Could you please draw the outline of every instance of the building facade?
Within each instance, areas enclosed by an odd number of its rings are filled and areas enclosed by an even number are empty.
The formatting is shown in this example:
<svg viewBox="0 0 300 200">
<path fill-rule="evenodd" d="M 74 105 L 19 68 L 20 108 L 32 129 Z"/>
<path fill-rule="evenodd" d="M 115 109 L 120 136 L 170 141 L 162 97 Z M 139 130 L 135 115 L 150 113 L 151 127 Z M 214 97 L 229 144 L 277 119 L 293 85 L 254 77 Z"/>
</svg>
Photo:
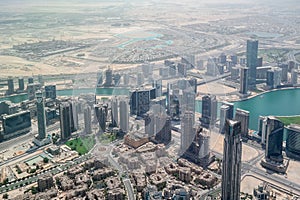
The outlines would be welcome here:
<svg viewBox="0 0 300 200">
<path fill-rule="evenodd" d="M 249 127 L 249 118 L 250 114 L 249 111 L 244 110 L 237 108 L 236 111 L 235 116 L 235 120 L 240 121 L 241 123 L 241 131 L 242 137 L 246 138 L 248 137 Z"/>
<path fill-rule="evenodd" d="M 225 128 L 224 149 L 223 154 L 222 177 L 222 193 L 221 200 L 240 200 L 240 194 L 241 172 L 241 162 L 242 152 L 241 129 L 241 124 L 239 121 L 227 120 L 226 119 Z"/>
<path fill-rule="evenodd" d="M 256 88 L 256 71 L 258 60 L 257 62 L 258 48 L 258 41 L 256 40 L 247 40 L 247 44 L 246 59 L 246 65 L 248 69 L 249 67 L 249 89 L 251 89 L 251 90 Z"/>
</svg>

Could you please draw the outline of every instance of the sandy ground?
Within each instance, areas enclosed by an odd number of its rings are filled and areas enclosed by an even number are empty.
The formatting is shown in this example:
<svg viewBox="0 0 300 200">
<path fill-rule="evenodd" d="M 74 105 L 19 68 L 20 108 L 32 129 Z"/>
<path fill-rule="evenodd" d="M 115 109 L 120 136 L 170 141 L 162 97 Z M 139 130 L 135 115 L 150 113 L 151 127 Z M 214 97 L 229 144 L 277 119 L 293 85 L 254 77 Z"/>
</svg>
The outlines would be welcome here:
<svg viewBox="0 0 300 200">
<path fill-rule="evenodd" d="M 255 188 L 262 183 L 264 183 L 258 179 L 254 178 L 256 177 L 249 176 L 245 176 L 242 180 L 241 185 L 241 192 L 247 193 L 249 194 L 253 194 L 253 189 Z"/>
<path fill-rule="evenodd" d="M 222 96 L 226 96 L 226 94 L 237 91 L 235 90 L 237 89 L 232 88 L 216 82 L 211 82 L 213 83 L 208 83 L 204 85 L 201 85 L 197 87 L 197 91 L 201 93 L 208 93 Z"/>
<path fill-rule="evenodd" d="M 223 147 L 224 139 L 224 135 L 217 133 L 211 132 L 210 144 L 210 148 L 218 153 L 223 154 Z M 242 161 L 248 161 L 258 156 L 259 154 L 259 152 L 255 149 L 246 145 L 243 144 L 242 147 Z"/>
</svg>

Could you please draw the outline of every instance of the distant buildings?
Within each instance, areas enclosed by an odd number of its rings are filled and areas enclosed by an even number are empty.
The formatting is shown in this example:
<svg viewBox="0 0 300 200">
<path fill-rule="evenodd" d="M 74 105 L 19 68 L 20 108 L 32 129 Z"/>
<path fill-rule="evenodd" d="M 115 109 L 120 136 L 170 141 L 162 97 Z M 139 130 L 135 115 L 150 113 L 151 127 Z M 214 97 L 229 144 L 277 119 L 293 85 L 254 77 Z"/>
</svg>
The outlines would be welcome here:
<svg viewBox="0 0 300 200">
<path fill-rule="evenodd" d="M 295 159 L 300 160 L 300 125 L 292 124 L 287 127 L 287 132 L 286 147 L 285 149 L 287 156 Z"/>
<path fill-rule="evenodd" d="M 258 46 L 258 41 L 256 40 L 247 40 L 247 44 L 246 59 L 247 59 L 246 64 L 247 68 L 249 68 L 249 90 L 250 88 L 252 90 L 256 88 L 256 71 L 258 60 L 257 62 Z"/>
<path fill-rule="evenodd" d="M 236 121 L 240 121 L 241 122 L 240 127 L 241 125 L 241 134 L 243 138 L 248 138 L 249 126 L 249 111 L 244 110 L 237 108 L 236 111 L 235 115 L 235 119 Z"/>
<path fill-rule="evenodd" d="M 227 120 L 226 119 L 225 128 L 224 149 L 223 154 L 222 177 L 222 191 L 221 200 L 240 200 L 240 194 L 241 172 L 241 160 L 242 152 L 241 129 L 241 124 L 239 121 Z"/>
</svg>

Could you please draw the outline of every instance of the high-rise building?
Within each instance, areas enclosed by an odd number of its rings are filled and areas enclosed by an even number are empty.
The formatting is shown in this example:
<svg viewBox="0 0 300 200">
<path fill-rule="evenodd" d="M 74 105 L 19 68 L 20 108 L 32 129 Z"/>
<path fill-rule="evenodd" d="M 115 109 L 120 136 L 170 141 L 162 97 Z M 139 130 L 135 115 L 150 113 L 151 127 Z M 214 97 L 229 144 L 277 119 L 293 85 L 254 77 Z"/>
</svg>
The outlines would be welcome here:
<svg viewBox="0 0 300 200">
<path fill-rule="evenodd" d="M 258 57 L 257 60 L 257 67 L 259 67 L 263 66 L 263 57 Z"/>
<path fill-rule="evenodd" d="M 223 103 L 222 101 L 222 105 L 225 105 L 229 107 L 227 118 L 228 119 L 233 119 L 234 113 L 234 104 L 229 102 L 224 101 Z"/>
<path fill-rule="evenodd" d="M 266 81 L 268 88 L 273 89 L 273 88 L 277 88 L 277 86 L 279 86 L 281 82 L 281 77 L 282 69 L 278 67 L 275 67 L 271 68 L 271 69 L 267 71 L 267 83 Z"/>
<path fill-rule="evenodd" d="M 184 157 L 193 162 L 203 167 L 207 167 L 211 162 L 213 157 L 211 155 L 209 148 L 210 139 L 209 132 L 207 129 L 204 129 L 199 126 L 198 126 L 196 130 L 196 133 L 193 140 L 191 144 L 183 156 Z"/>
<path fill-rule="evenodd" d="M 202 126 L 207 128 L 213 125 L 214 125 L 215 122 L 217 117 L 217 103 L 216 96 L 214 95 L 206 95 L 202 97 L 202 116 L 200 120 Z"/>
<path fill-rule="evenodd" d="M 137 73 L 137 83 L 136 83 L 138 87 L 142 86 L 143 85 L 145 81 L 144 82 L 144 77 L 143 73 L 139 72 L 141 73 Z"/>
<path fill-rule="evenodd" d="M 103 82 L 103 72 L 102 71 L 98 71 L 97 74 L 97 87 L 98 87 L 102 86 Z"/>
<path fill-rule="evenodd" d="M 35 95 L 37 90 L 41 90 L 41 85 L 38 83 L 31 83 L 27 85 L 27 89 L 28 99 L 30 100 L 34 100 L 36 98 Z"/>
<path fill-rule="evenodd" d="M 216 59 L 212 58 L 209 58 L 207 62 L 207 69 L 206 74 L 211 76 L 215 76 L 219 74 L 218 68 L 217 66 Z"/>
<path fill-rule="evenodd" d="M 124 98 L 121 98 L 119 102 L 120 110 L 120 128 L 124 133 L 125 131 L 125 133 L 129 131 L 129 110 L 128 99 Z"/>
<path fill-rule="evenodd" d="M 14 89 L 14 80 L 11 78 L 10 77 L 7 81 L 8 88 L 7 93 L 9 95 L 14 93 L 15 92 Z"/>
<path fill-rule="evenodd" d="M 150 137 L 154 136 L 155 134 L 155 120 L 154 113 L 151 111 L 147 112 L 147 113 L 144 118 L 145 126 L 145 133 Z"/>
<path fill-rule="evenodd" d="M 251 90 L 256 88 L 256 71 L 257 65 L 258 45 L 258 41 L 256 40 L 247 40 L 247 50 L 246 54 L 247 64 L 247 68 L 249 68 L 249 89 L 251 89 Z"/>
<path fill-rule="evenodd" d="M 186 77 L 187 73 L 187 65 L 182 63 L 178 63 L 177 65 L 178 75 L 182 77 Z"/>
<path fill-rule="evenodd" d="M 92 133 L 91 113 L 91 109 L 90 106 L 87 105 L 84 109 L 84 123 L 85 133 L 88 134 Z"/>
<path fill-rule="evenodd" d="M 45 86 L 45 97 L 47 98 L 56 99 L 56 85 L 49 85 Z"/>
<path fill-rule="evenodd" d="M 112 125 L 113 127 L 117 127 L 119 125 L 119 121 L 118 114 L 119 114 L 118 107 L 118 102 L 117 97 L 113 97 L 111 100 L 111 119 Z"/>
<path fill-rule="evenodd" d="M 240 70 L 240 88 L 239 92 L 244 95 L 248 94 L 249 84 L 248 85 L 249 76 L 248 72 L 249 72 L 247 67 L 242 67 Z"/>
<path fill-rule="evenodd" d="M 34 81 L 33 77 L 28 77 L 28 84 L 30 84 L 34 83 Z"/>
<path fill-rule="evenodd" d="M 224 64 L 226 63 L 227 58 L 226 54 L 223 53 L 219 55 L 219 60 L 218 58 L 219 62 L 219 63 Z"/>
<path fill-rule="evenodd" d="M 267 126 L 267 122 L 268 118 L 264 116 L 259 116 L 258 129 L 258 134 L 261 138 L 261 144 L 266 144 L 266 138 Z"/>
<path fill-rule="evenodd" d="M 228 117 L 229 113 L 229 109 L 230 109 L 228 105 L 222 105 L 220 109 L 220 126 L 219 131 L 220 133 L 224 133 L 225 131 L 225 125 L 226 119 L 230 119 Z"/>
<path fill-rule="evenodd" d="M 279 66 L 282 70 L 281 82 L 285 83 L 286 82 L 288 81 L 288 64 L 279 64 L 278 68 Z"/>
<path fill-rule="evenodd" d="M 19 86 L 19 90 L 22 91 L 25 89 L 24 78 L 19 78 L 18 81 Z"/>
<path fill-rule="evenodd" d="M 155 88 L 156 92 L 156 97 L 158 97 L 162 96 L 162 80 L 160 79 L 156 80 L 153 80 L 152 86 Z"/>
<path fill-rule="evenodd" d="M 130 110 L 131 114 L 138 115 L 136 116 L 141 116 L 150 110 L 150 101 L 151 99 L 155 99 L 155 89 L 151 88 L 152 89 L 143 89 L 131 91 L 130 106 Z"/>
<path fill-rule="evenodd" d="M 282 163 L 283 161 L 282 151 L 283 149 L 283 140 L 284 124 L 279 120 L 274 117 L 269 116 L 268 119 L 267 124 L 266 147 L 266 151 L 265 156 L 268 161 L 269 158 L 269 160 Z"/>
<path fill-rule="evenodd" d="M 292 69 L 291 74 L 291 84 L 296 85 L 298 82 L 298 70 L 296 69 Z"/>
<path fill-rule="evenodd" d="M 7 140 L 12 138 L 18 135 L 21 135 L 27 133 L 31 130 L 31 122 L 30 111 L 26 110 L 28 111 L 21 111 L 16 113 L 8 114 L 4 114 L 0 119 L 1 121 L 0 126 L 2 130 L 1 132 L 0 130 L 0 142 L 4 141 L 2 140 Z"/>
<path fill-rule="evenodd" d="M 45 139 L 46 137 L 46 123 L 45 108 L 43 95 L 41 91 L 37 91 L 36 94 L 36 100 L 37 112 L 38 130 L 38 139 L 41 140 Z"/>
<path fill-rule="evenodd" d="M 104 85 L 107 86 L 112 86 L 113 80 L 113 73 L 111 69 L 107 69 L 105 72 L 105 81 Z"/>
<path fill-rule="evenodd" d="M 70 138 L 72 132 L 71 127 L 71 120 L 72 116 L 71 115 L 72 109 L 70 103 L 66 102 L 62 102 L 60 105 L 59 109 L 60 113 L 60 120 L 61 138 L 62 140 L 66 140 L 66 139 Z"/>
<path fill-rule="evenodd" d="M 181 117 L 181 141 L 180 152 L 183 153 L 184 153 L 191 144 L 193 140 L 195 135 L 194 126 L 194 113 L 190 111 L 186 111 L 188 112 L 184 112 Z"/>
<path fill-rule="evenodd" d="M 44 84 L 44 80 L 42 75 L 38 75 L 38 82 L 41 83 L 39 84 L 43 86 Z"/>
<path fill-rule="evenodd" d="M 286 151 L 287 156 L 295 159 L 300 160 L 300 125 L 294 124 L 292 124 L 287 127 L 287 132 L 286 147 L 285 151 Z"/>
<path fill-rule="evenodd" d="M 102 105 L 98 104 L 99 105 L 95 105 L 95 113 L 97 120 L 99 124 L 99 129 L 101 132 L 105 132 L 106 128 L 107 114 L 107 106 L 106 104 Z"/>
<path fill-rule="evenodd" d="M 241 162 L 242 152 L 241 129 L 241 123 L 238 121 L 226 120 L 225 124 L 225 128 L 224 149 L 223 154 L 222 177 L 222 193 L 221 200 L 240 200 L 240 194 L 241 172 Z"/>
<path fill-rule="evenodd" d="M 169 117 L 165 114 L 159 113 L 161 114 L 156 115 L 155 118 L 155 141 L 161 143 L 167 144 L 171 142 L 171 121 L 170 117 Z"/>
<path fill-rule="evenodd" d="M 70 101 L 69 102 L 71 106 L 71 131 L 74 132 L 78 130 L 79 128 L 79 124 L 78 113 L 79 107 L 78 107 L 79 105 L 77 101 L 73 99 Z"/>
<path fill-rule="evenodd" d="M 249 121 L 249 115 L 250 115 L 249 111 L 244 110 L 237 108 L 236 111 L 235 115 L 235 119 L 236 121 L 240 121 L 241 123 L 241 131 L 242 137 L 246 138 L 248 137 Z"/>
</svg>

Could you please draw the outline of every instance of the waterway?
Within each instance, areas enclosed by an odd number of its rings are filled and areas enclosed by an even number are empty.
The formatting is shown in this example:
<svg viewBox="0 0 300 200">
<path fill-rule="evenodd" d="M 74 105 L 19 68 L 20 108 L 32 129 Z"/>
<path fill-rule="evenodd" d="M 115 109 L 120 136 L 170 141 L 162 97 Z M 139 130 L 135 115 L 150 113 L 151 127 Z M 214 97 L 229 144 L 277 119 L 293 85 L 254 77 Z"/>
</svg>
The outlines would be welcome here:
<svg viewBox="0 0 300 200">
<path fill-rule="evenodd" d="M 262 94 L 247 100 L 234 102 L 235 108 L 240 108 L 246 110 L 250 112 L 249 128 L 257 131 L 258 122 L 258 118 L 260 115 L 265 116 L 271 115 L 278 116 L 283 116 L 300 115 L 300 88 L 296 89 L 289 89 L 273 91 L 266 93 Z M 128 95 L 129 93 L 128 89 L 116 88 L 94 88 L 92 89 L 80 89 L 72 90 L 74 89 L 58 90 L 57 93 L 58 96 L 76 96 L 80 94 L 84 94 L 91 93 L 101 96 L 118 95 Z M 27 94 L 21 94 L 8 97 L 0 98 L 0 101 L 9 100 L 15 103 L 18 103 L 27 99 Z M 201 113 L 201 101 L 196 101 L 196 111 Z"/>
</svg>

